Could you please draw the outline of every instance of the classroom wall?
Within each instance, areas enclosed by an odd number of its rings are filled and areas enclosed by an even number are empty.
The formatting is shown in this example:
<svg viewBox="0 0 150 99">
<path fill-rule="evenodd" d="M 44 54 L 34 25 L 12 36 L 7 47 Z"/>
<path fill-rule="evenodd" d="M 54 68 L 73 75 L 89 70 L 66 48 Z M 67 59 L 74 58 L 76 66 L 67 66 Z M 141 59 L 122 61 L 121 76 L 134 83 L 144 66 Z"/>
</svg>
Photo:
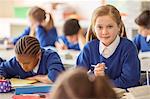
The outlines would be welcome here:
<svg viewBox="0 0 150 99">
<path fill-rule="evenodd" d="M 91 16 L 94 9 L 102 4 L 102 2 L 102 1 L 106 1 L 104 3 L 109 3 L 116 6 L 119 10 L 120 11 L 127 14 L 127 16 L 122 16 L 122 18 L 125 24 L 127 32 L 127 35 L 129 39 L 132 39 L 133 37 L 137 32 L 137 27 L 135 23 L 134 24 L 134 19 L 138 16 L 142 9 L 141 2 L 147 1 L 146 2 L 144 5 L 148 4 L 147 2 L 149 2 L 148 0 L 54 0 L 33 0 L 0 0 L 0 18 L 11 18 L 11 21 L 14 20 L 13 24 L 9 25 L 5 25 L 10 27 L 6 29 L 10 29 L 11 30 L 2 31 L 0 28 L 0 33 L 4 33 L 11 32 L 7 34 L 7 36 L 14 37 L 18 35 L 22 32 L 24 27 L 28 24 L 25 23 L 27 23 L 25 19 L 22 20 L 25 20 L 18 23 L 18 19 L 14 19 L 15 18 L 17 18 L 14 7 L 15 8 L 18 7 L 30 7 L 36 5 L 40 5 L 40 6 L 44 5 L 43 7 L 47 9 L 49 11 L 51 11 L 50 7 L 51 5 L 50 3 L 58 2 L 59 3 L 64 3 L 70 5 L 74 8 L 75 8 L 78 13 L 85 19 L 81 21 L 80 22 L 82 27 L 83 27 L 87 28 L 90 22 Z M 61 33 L 61 28 L 63 24 L 64 20 L 60 17 L 62 9 L 61 7 L 60 7 L 58 12 L 54 14 L 58 15 L 55 18 L 55 24 L 58 28 Z M 135 6 L 137 7 L 132 7 Z M 17 22 L 15 21 L 17 20 Z M 20 19 L 19 20 L 20 22 Z M 2 29 L 3 30 L 3 27 Z"/>
</svg>

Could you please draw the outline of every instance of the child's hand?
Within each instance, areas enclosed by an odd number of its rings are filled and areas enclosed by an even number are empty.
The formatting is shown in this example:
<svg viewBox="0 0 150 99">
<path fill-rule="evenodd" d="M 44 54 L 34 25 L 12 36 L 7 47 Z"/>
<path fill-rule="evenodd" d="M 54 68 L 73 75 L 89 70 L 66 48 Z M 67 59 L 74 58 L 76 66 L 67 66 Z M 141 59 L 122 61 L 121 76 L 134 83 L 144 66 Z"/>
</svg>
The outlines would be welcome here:
<svg viewBox="0 0 150 99">
<path fill-rule="evenodd" d="M 32 77 L 25 78 L 28 80 L 36 80 L 37 77 L 36 76 L 32 76 Z"/>
<path fill-rule="evenodd" d="M 4 76 L 0 75 L 0 80 L 4 80 L 6 78 Z"/>
<path fill-rule="evenodd" d="M 53 82 L 48 78 L 48 75 L 37 75 L 35 76 L 26 78 L 26 79 L 31 80 L 35 80 L 39 81 L 43 83 L 48 83 L 46 84 L 51 83 Z"/>
<path fill-rule="evenodd" d="M 58 50 L 67 50 L 68 48 L 65 44 L 57 42 L 56 41 L 55 46 Z"/>
<path fill-rule="evenodd" d="M 95 76 L 104 76 L 105 74 L 104 69 L 105 71 L 105 64 L 103 63 L 99 63 L 95 66 L 94 71 Z"/>
</svg>

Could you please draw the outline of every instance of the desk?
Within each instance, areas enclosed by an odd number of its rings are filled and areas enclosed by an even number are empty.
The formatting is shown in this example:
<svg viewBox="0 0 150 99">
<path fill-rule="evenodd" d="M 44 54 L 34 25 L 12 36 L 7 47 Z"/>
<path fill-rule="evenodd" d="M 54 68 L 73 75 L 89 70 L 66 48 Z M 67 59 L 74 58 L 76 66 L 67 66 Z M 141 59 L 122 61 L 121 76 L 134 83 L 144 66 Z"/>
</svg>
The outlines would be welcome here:
<svg viewBox="0 0 150 99">
<path fill-rule="evenodd" d="M 0 93 L 0 99 L 12 99 L 13 94 L 14 96 L 14 91 L 7 93 Z M 32 85 L 35 86 L 40 86 L 49 85 L 47 84 L 39 83 L 35 83 L 35 84 Z M 42 99 L 46 99 L 48 98 L 44 98 Z"/>
<path fill-rule="evenodd" d="M 141 64 L 141 71 L 146 71 L 150 69 L 150 52 L 141 52 L 139 53 L 139 57 Z"/>
<path fill-rule="evenodd" d="M 150 99 L 150 86 L 145 86 L 147 85 L 143 86 L 140 86 L 126 89 L 130 92 L 126 93 L 125 94 L 125 95 L 123 99 Z"/>
</svg>

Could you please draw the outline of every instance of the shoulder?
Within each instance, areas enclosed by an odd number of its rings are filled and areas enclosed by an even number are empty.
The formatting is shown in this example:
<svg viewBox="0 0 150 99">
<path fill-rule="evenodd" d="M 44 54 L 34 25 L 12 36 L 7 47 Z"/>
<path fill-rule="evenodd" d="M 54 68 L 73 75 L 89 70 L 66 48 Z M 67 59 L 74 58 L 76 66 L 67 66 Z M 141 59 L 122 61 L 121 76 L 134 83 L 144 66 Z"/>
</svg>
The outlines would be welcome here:
<svg viewBox="0 0 150 99">
<path fill-rule="evenodd" d="M 95 39 L 94 40 L 87 42 L 83 49 L 85 51 L 86 50 L 90 51 L 94 51 L 95 50 L 96 52 L 99 47 L 99 40 Z"/>
<path fill-rule="evenodd" d="M 50 30 L 50 31 L 54 31 L 57 32 L 56 27 L 52 27 Z"/>
<path fill-rule="evenodd" d="M 12 67 L 18 65 L 18 60 L 17 62 L 16 57 L 14 57 L 6 61 L 1 62 L 1 65 L 4 66 Z"/>
<path fill-rule="evenodd" d="M 87 43 L 85 46 L 90 46 L 88 47 L 92 46 L 96 46 L 99 45 L 99 40 L 95 39 L 93 40 L 92 40 L 88 42 Z"/>
<path fill-rule="evenodd" d="M 132 49 L 136 49 L 135 44 L 130 40 L 126 38 L 121 38 L 120 41 L 120 45 L 123 49 L 127 50 Z"/>
<path fill-rule="evenodd" d="M 57 52 L 51 49 L 46 49 L 48 50 L 42 49 L 41 48 L 42 52 L 42 57 L 45 58 L 51 57 L 54 56 L 59 56 Z"/>
<path fill-rule="evenodd" d="M 141 36 L 143 35 L 138 34 L 134 37 L 134 42 L 135 40 L 139 40 L 145 37 Z"/>
</svg>

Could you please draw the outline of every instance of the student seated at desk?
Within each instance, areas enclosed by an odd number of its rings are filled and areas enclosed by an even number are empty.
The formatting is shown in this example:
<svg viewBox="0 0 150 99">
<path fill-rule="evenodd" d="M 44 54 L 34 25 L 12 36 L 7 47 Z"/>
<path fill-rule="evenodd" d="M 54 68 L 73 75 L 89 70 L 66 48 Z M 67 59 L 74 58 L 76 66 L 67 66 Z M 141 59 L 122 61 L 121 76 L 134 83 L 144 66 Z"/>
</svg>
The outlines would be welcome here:
<svg viewBox="0 0 150 99">
<path fill-rule="evenodd" d="M 0 74 L 2 79 L 2 77 L 7 78 L 18 77 L 22 79 L 27 79 L 36 80 L 45 83 L 50 83 L 54 82 L 58 75 L 63 71 L 64 71 L 64 68 L 60 58 L 57 53 L 49 49 L 50 50 L 45 50 L 40 48 L 40 46 L 39 42 L 36 38 L 29 36 L 25 36 L 18 41 L 15 46 L 15 51 L 16 57 L 14 57 L 11 59 L 5 62 L 2 62 L 0 65 Z"/>
<path fill-rule="evenodd" d="M 150 10 L 146 10 L 144 11 L 135 19 L 135 23 L 139 26 L 139 34 L 135 36 L 137 37 L 134 38 L 134 42 L 137 47 L 137 50 L 142 52 L 146 52 L 150 51 Z"/>
<path fill-rule="evenodd" d="M 88 42 L 84 47 L 77 59 L 77 67 L 83 67 L 89 70 L 93 70 L 95 75 L 98 76 L 106 75 L 112 80 L 116 87 L 123 88 L 127 88 L 131 87 L 136 86 L 139 84 L 140 76 L 140 63 L 138 58 L 138 54 L 135 46 L 132 41 L 128 40 L 127 38 L 123 38 L 118 35 L 120 34 L 123 24 L 121 18 L 120 13 L 114 6 L 110 5 L 105 5 L 97 8 L 94 12 L 91 20 L 91 24 L 93 35 L 94 35 L 98 38 Z"/>
<path fill-rule="evenodd" d="M 98 77 L 90 76 L 88 75 L 86 70 L 79 68 L 75 68 L 77 69 L 71 69 L 67 71 L 60 75 L 56 81 L 55 85 L 51 94 L 50 95 L 50 99 L 118 99 L 116 94 L 114 90 L 113 91 L 112 86 L 111 84 L 106 77 L 102 76 L 96 76 Z"/>
<path fill-rule="evenodd" d="M 58 42 L 55 43 L 55 45 L 57 49 L 61 49 L 65 50 L 67 49 L 80 50 L 82 49 L 85 43 L 85 36 L 84 38 L 83 28 L 82 30 L 80 24 L 79 26 L 79 21 L 76 19 L 68 19 L 64 24 L 63 29 L 64 35 L 58 38 Z"/>
<path fill-rule="evenodd" d="M 35 6 L 36 7 L 32 7 L 29 12 L 28 17 L 29 15 L 30 26 L 27 27 L 21 35 L 13 40 L 13 44 L 15 45 L 18 40 L 22 37 L 26 35 L 29 35 L 35 37 L 39 40 L 40 44 L 41 47 L 52 46 L 54 46 L 55 42 L 56 41 L 58 36 L 57 33 L 56 29 L 54 25 L 53 19 L 50 13 L 46 13 L 45 10 L 42 9 L 42 8 Z"/>
</svg>

